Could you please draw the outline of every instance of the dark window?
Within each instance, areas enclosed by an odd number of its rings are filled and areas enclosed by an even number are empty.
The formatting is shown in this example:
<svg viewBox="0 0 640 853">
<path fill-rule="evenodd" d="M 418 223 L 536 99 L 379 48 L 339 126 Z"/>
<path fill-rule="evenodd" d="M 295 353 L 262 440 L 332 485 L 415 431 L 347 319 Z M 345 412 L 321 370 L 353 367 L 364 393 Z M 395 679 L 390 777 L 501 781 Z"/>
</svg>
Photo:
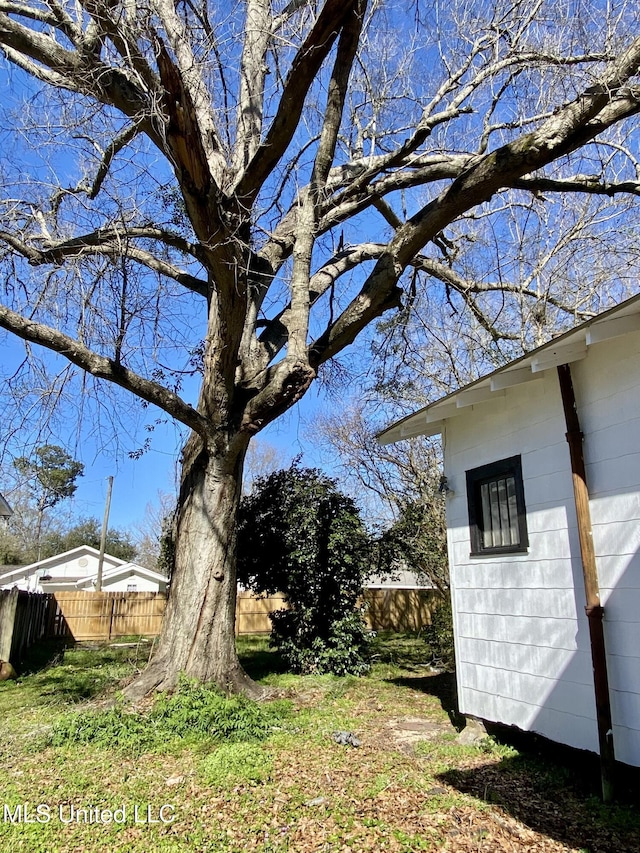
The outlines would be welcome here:
<svg viewBox="0 0 640 853">
<path fill-rule="evenodd" d="M 508 553 L 525 552 L 528 546 L 528 539 L 521 464 L 521 456 L 516 456 L 467 471 L 467 493 L 471 539 L 471 554 Z"/>
</svg>

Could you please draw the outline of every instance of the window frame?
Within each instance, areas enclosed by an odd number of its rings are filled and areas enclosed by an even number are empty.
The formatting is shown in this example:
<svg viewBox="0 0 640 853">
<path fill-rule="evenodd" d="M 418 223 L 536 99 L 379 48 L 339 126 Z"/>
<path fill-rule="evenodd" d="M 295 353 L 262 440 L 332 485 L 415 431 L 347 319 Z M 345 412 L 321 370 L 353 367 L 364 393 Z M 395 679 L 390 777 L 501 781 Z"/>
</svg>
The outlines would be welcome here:
<svg viewBox="0 0 640 853">
<path fill-rule="evenodd" d="M 470 555 L 475 556 L 527 553 L 529 545 L 521 459 L 520 454 L 466 471 L 467 497 L 471 548 Z M 513 476 L 515 483 L 517 526 L 519 540 L 517 544 L 484 547 L 484 530 L 480 489 L 482 485 L 501 479 L 507 476 Z"/>
</svg>

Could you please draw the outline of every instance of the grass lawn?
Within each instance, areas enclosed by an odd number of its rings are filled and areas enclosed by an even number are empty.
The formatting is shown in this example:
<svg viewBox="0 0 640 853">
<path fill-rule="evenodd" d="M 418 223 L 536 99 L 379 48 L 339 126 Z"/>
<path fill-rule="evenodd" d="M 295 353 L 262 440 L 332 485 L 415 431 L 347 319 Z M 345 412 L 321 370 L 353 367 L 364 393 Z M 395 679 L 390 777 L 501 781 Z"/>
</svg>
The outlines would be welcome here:
<svg viewBox="0 0 640 853">
<path fill-rule="evenodd" d="M 622 853 L 640 850 L 640 814 L 632 804 L 603 807 L 594 796 L 589 772 L 488 740 L 475 745 L 460 745 L 450 718 L 453 694 L 451 675 L 431 673 L 422 660 L 424 646 L 413 637 L 379 637 L 372 671 L 367 677 L 295 676 L 283 672 L 278 658 L 262 638 L 244 638 L 239 645 L 243 663 L 252 676 L 275 689 L 280 697 L 274 704 L 231 703 L 185 683 L 179 696 L 148 708 L 144 725 L 114 701 L 121 680 L 143 665 L 150 645 L 59 649 L 51 661 L 40 660 L 18 682 L 0 683 L 0 718 L 2 725 L 0 792 L 0 853 L 87 853 L 91 851 L 231 853 L 250 851 L 405 851 L 588 851 L 594 853 Z M 339 743 L 333 738 L 336 732 L 353 732 L 361 746 Z M 212 730 L 225 733 L 212 739 Z"/>
</svg>

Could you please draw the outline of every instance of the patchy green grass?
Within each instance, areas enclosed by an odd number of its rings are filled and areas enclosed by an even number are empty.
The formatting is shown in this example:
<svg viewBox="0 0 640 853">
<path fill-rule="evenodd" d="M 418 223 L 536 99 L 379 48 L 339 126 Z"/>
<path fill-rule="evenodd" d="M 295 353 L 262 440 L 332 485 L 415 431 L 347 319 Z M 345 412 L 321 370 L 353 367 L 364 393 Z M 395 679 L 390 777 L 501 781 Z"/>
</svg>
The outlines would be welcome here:
<svg viewBox="0 0 640 853">
<path fill-rule="evenodd" d="M 221 743 L 217 749 L 201 760 L 198 770 L 201 778 L 208 787 L 218 790 L 224 790 L 232 786 L 264 783 L 271 777 L 273 766 L 273 756 L 260 744 L 243 742 Z"/>
<path fill-rule="evenodd" d="M 431 672 L 422 659 L 424 641 L 410 636 L 376 637 L 374 666 L 367 677 L 293 676 L 283 671 L 282 663 L 263 637 L 240 638 L 238 645 L 243 664 L 253 677 L 277 692 L 278 700 L 257 706 L 184 681 L 178 693 L 149 704 L 141 716 L 116 698 L 122 681 L 143 665 L 151 644 L 111 647 L 51 647 L 35 659 L 19 681 L 0 684 L 0 718 L 3 722 L 0 788 L 0 852 L 71 853 L 109 850 L 124 853 L 244 853 L 249 850 L 282 853 L 454 851 L 583 851 L 605 853 L 640 850 L 639 812 L 630 805 L 604 806 L 595 800 L 583 769 L 553 762 L 488 738 L 476 747 L 459 744 L 450 705 L 455 692 L 450 674 Z M 362 746 L 341 746 L 333 737 L 339 731 L 354 732 Z"/>
</svg>

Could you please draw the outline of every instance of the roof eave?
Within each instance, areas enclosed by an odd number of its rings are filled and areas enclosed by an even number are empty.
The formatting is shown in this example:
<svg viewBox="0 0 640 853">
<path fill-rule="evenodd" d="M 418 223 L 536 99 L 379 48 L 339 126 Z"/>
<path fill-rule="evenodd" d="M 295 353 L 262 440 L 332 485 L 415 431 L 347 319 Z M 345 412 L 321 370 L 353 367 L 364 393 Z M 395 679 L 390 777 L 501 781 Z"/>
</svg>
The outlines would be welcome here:
<svg viewBox="0 0 640 853">
<path fill-rule="evenodd" d="M 505 389 L 529 381 L 541 378 L 546 370 L 565 363 L 572 363 L 585 357 L 590 346 L 633 331 L 640 331 L 640 293 L 622 303 L 590 319 L 513 361 L 478 379 L 454 391 L 442 398 L 393 423 L 376 435 L 377 441 L 383 445 L 418 436 L 432 436 L 441 434 L 448 419 L 461 414 L 467 407 L 494 400 L 505 393 Z"/>
</svg>

